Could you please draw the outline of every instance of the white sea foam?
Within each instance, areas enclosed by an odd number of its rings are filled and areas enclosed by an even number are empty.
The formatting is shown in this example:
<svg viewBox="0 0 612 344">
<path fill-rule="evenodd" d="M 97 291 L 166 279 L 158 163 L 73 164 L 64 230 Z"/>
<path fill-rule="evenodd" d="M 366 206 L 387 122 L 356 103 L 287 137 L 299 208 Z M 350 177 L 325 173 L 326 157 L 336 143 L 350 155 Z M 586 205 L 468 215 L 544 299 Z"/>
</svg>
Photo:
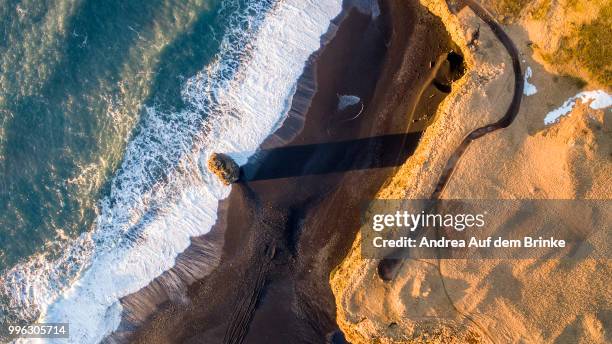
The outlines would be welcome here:
<svg viewBox="0 0 612 344">
<path fill-rule="evenodd" d="M 208 156 L 213 152 L 227 152 L 242 165 L 285 116 L 298 78 L 309 55 L 320 47 L 320 38 L 326 31 L 330 22 L 341 10 L 341 0 L 286 0 L 267 7 L 253 4 L 248 18 L 235 18 L 223 40 L 218 58 L 203 71 L 186 82 L 182 94 L 187 107 L 179 113 L 163 113 L 154 108 L 147 108 L 143 124 L 135 138 L 129 143 L 120 169 L 113 180 L 109 197 L 102 201 L 100 214 L 92 232 L 82 235 L 66 252 L 66 256 L 54 262 L 43 262 L 17 267 L 2 277 L 3 293 L 11 298 L 11 307 L 22 309 L 25 317 L 41 313 L 40 322 L 70 322 L 70 343 L 97 343 L 118 326 L 122 309 L 118 299 L 144 287 L 153 279 L 172 267 L 178 254 L 188 247 L 191 237 L 206 234 L 215 222 L 218 200 L 227 196 L 230 189 L 224 186 L 203 167 Z M 68 288 L 62 288 L 67 279 L 75 280 Z M 72 263 L 69 269 L 62 269 L 58 265 Z"/>
<path fill-rule="evenodd" d="M 530 83 L 528 79 L 532 77 L 533 72 L 531 68 L 532 67 L 527 67 L 524 77 L 524 95 L 529 96 L 533 95 L 537 93 L 537 89 L 535 85 Z"/>
<path fill-rule="evenodd" d="M 596 90 L 592 91 L 583 91 L 568 99 L 558 108 L 549 112 L 544 119 L 544 124 L 548 125 L 557 122 L 559 118 L 570 113 L 576 104 L 577 100 L 579 100 L 585 104 L 589 103 L 589 106 L 593 109 L 603 109 L 612 106 L 612 95 L 602 90 Z"/>
</svg>

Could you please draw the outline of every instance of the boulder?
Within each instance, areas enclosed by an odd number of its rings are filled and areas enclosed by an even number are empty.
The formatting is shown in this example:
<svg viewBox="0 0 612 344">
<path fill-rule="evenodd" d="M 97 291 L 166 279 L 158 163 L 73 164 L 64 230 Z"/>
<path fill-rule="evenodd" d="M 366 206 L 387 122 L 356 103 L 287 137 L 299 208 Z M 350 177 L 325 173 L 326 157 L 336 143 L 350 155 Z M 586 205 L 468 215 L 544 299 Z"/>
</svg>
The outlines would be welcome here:
<svg viewBox="0 0 612 344">
<path fill-rule="evenodd" d="M 230 157 L 222 153 L 213 153 L 208 161 L 208 166 L 209 170 L 217 176 L 225 185 L 229 185 L 235 182 L 239 179 L 240 169 L 237 163 Z"/>
</svg>

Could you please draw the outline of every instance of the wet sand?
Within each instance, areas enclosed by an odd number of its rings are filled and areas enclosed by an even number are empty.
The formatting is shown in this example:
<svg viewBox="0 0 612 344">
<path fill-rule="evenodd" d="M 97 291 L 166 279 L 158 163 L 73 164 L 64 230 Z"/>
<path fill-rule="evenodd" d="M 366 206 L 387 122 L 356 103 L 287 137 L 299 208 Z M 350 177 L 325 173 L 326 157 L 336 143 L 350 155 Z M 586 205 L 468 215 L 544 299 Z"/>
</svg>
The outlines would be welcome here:
<svg viewBox="0 0 612 344">
<path fill-rule="evenodd" d="M 432 67 L 440 56 L 446 56 L 452 48 L 450 40 L 439 20 L 426 12 L 417 1 L 384 1 L 381 5 L 381 15 L 375 19 L 351 9 L 342 22 L 335 36 L 323 50 L 315 55 L 314 70 L 317 88 L 305 118 L 303 128 L 285 147 L 293 147 L 289 155 L 259 154 L 245 166 L 242 180 L 233 185 L 231 195 L 221 203 L 218 222 L 210 235 L 224 242 L 219 264 L 206 276 L 193 283 L 181 296 L 153 304 L 158 310 L 144 321 L 135 333 L 123 326 L 120 339 L 146 343 L 344 343 L 335 321 L 335 304 L 328 282 L 330 272 L 344 257 L 352 243 L 359 225 L 361 210 L 417 145 L 420 134 L 413 129 L 414 120 L 435 107 L 445 94 L 431 84 Z M 359 110 L 359 105 L 338 112 L 338 94 L 358 95 L 365 106 L 361 115 L 350 121 Z M 263 146 L 272 153 L 280 140 L 272 139 Z M 329 154 L 330 143 L 335 146 L 334 154 Z M 391 141 L 374 138 L 393 136 Z"/>
</svg>

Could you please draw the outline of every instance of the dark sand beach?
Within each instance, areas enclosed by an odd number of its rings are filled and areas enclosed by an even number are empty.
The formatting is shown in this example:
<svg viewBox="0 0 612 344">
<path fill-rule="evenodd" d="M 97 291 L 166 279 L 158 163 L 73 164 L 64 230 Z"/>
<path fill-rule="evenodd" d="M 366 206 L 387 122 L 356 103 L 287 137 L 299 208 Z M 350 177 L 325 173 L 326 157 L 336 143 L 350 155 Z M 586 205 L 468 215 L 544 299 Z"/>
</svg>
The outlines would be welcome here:
<svg viewBox="0 0 612 344">
<path fill-rule="evenodd" d="M 210 249 L 189 249 L 183 256 L 202 254 L 212 263 L 201 269 L 199 278 L 186 289 L 152 287 L 121 300 L 127 313 L 140 321 L 124 321 L 112 339 L 146 343 L 343 343 L 344 339 L 336 324 L 335 302 L 329 286 L 329 274 L 342 260 L 353 242 L 359 224 L 361 211 L 416 146 L 425 123 L 445 94 L 439 85 L 449 75 L 448 64 L 435 62 L 445 60 L 453 46 L 440 20 L 427 12 L 417 1 L 382 1 L 380 17 L 373 17 L 348 8 L 333 39 L 313 57 L 312 71 L 316 76 L 316 89 L 300 130 L 296 131 L 295 121 L 287 121 L 279 131 L 285 137 L 289 124 L 292 139 L 281 146 L 273 136 L 263 145 L 263 149 L 244 166 L 241 180 L 233 185 L 230 196 L 221 203 L 217 224 L 209 234 L 193 240 L 197 243 L 211 242 Z M 362 102 L 342 111 L 338 110 L 338 94 L 357 95 Z M 438 71 L 437 88 L 431 79 Z M 189 259 L 178 258 L 180 263 L 189 265 Z M 143 306 L 142 298 L 150 300 Z"/>
</svg>

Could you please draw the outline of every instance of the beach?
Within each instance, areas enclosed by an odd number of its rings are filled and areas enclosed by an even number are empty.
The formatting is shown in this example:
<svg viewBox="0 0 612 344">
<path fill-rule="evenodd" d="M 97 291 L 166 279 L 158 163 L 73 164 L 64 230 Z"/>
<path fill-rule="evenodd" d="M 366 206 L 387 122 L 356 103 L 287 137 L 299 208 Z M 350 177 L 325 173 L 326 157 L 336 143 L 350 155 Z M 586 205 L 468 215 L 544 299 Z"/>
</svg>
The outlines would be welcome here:
<svg viewBox="0 0 612 344">
<path fill-rule="evenodd" d="M 63 336 L 39 341 L 53 343 L 382 343 L 612 343 L 612 303 L 609 225 L 612 221 L 612 62 L 612 44 L 604 40 L 612 25 L 611 1 L 406 0 L 157 0 L 148 2 L 47 0 L 7 3 L 3 10 L 4 45 L 0 45 L 0 280 L 0 342 L 39 342 L 38 336 Z M 61 325 L 62 333 L 35 333 L 44 324 Z"/>
<path fill-rule="evenodd" d="M 430 83 L 438 70 L 436 60 L 444 60 L 453 47 L 441 22 L 416 2 L 401 3 L 386 1 L 381 3 L 380 13 L 363 13 L 354 8 L 346 8 L 332 40 L 310 58 L 311 68 L 305 68 L 305 73 L 314 73 L 316 87 L 301 128 L 295 126 L 299 121 L 287 120 L 262 146 L 261 152 L 253 156 L 243 168 L 242 179 L 233 185 L 229 197 L 222 202 L 217 222 L 211 232 L 200 239 L 205 242 L 209 236 L 222 247 L 219 260 L 201 278 L 190 285 L 181 297 L 173 297 L 171 292 L 159 292 L 164 285 L 152 283 L 156 292 L 145 289 L 122 299 L 125 314 L 130 314 L 131 323 L 125 316 L 113 339 L 149 343 L 186 342 L 266 343 L 307 342 L 344 342 L 335 320 L 335 304 L 328 280 L 330 273 L 348 251 L 359 227 L 360 212 L 397 168 L 416 147 L 421 132 L 413 127 L 428 109 L 436 110 L 430 99 L 441 100 L 445 95 Z M 337 106 L 340 94 L 358 96 L 363 109 L 357 104 L 340 111 Z M 303 100 L 294 97 L 293 108 L 300 108 Z M 425 94 L 430 101 L 418 102 Z M 153 305 L 139 309 L 135 305 Z M 290 142 L 278 138 L 291 137 Z"/>
</svg>

